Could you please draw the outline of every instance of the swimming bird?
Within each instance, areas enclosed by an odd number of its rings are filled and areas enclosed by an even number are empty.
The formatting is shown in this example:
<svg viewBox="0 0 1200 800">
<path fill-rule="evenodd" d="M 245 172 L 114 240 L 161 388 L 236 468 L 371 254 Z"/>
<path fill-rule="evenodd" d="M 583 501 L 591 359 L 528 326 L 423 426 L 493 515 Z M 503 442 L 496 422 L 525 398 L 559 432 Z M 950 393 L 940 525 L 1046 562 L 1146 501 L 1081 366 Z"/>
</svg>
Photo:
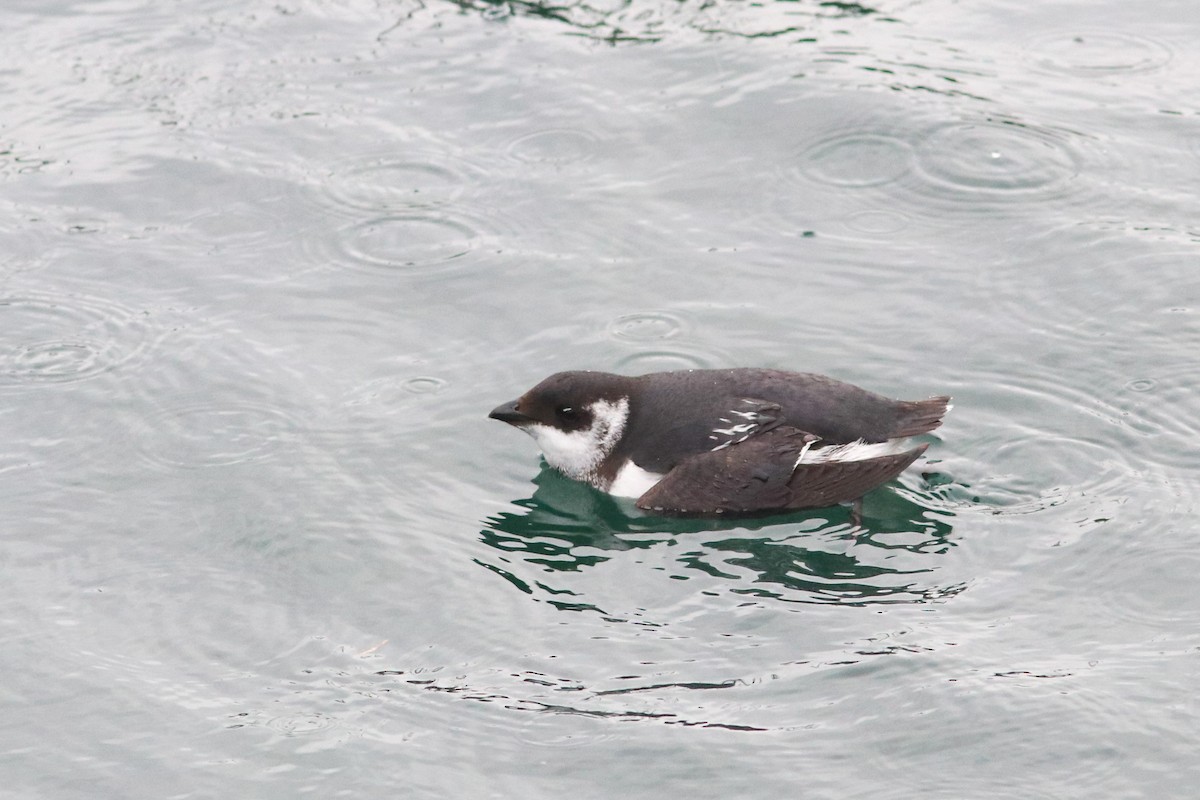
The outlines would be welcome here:
<svg viewBox="0 0 1200 800">
<path fill-rule="evenodd" d="M 532 435 L 550 467 L 614 496 L 636 498 L 637 508 L 662 514 L 688 516 L 749 515 L 827 506 L 854 501 L 870 490 L 898 476 L 926 450 L 927 444 L 910 445 L 907 438 L 935 430 L 950 407 L 948 395 L 913 401 L 894 400 L 841 381 L 817 374 L 754 368 L 660 372 L 631 377 L 597 371 L 567 371 L 550 375 L 516 400 L 498 406 L 488 415 Z"/>
</svg>

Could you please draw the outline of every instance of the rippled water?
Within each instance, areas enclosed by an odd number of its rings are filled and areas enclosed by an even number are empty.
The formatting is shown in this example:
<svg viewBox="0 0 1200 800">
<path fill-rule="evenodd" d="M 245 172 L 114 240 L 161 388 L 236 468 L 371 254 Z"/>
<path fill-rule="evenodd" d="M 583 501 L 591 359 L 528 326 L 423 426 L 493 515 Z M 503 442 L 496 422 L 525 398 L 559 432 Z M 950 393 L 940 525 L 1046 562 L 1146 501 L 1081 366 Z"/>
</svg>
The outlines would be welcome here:
<svg viewBox="0 0 1200 800">
<path fill-rule="evenodd" d="M 1182 797 L 1194 793 L 1200 712 L 1194 697 L 1200 651 L 1197 439 L 1200 435 L 1200 132 L 1195 87 L 1200 16 L 1190 4 L 734 3 L 298 2 L 252 5 L 195 0 L 181 4 L 22 2 L 7 13 L 0 90 L 0 520 L 4 791 L 17 798 L 398 795 L 424 797 Z M 485 415 L 556 368 L 629 371 L 759 364 L 825 372 L 895 396 L 955 395 L 955 409 L 914 469 L 866 498 L 861 525 L 840 507 L 739 523 L 651 518 L 542 468 L 530 441 Z"/>
</svg>

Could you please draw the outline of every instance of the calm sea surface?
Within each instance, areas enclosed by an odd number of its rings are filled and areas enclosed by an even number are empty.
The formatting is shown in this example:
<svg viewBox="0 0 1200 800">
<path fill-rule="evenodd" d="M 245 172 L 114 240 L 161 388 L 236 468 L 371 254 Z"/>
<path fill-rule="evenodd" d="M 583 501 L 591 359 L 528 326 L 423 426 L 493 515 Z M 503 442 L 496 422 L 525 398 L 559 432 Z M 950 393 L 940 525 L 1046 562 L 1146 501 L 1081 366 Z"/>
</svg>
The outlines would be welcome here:
<svg viewBox="0 0 1200 800">
<path fill-rule="evenodd" d="M 67 2 L 9 2 L 0 41 L 0 797 L 51 799 L 377 797 L 462 798 L 1194 798 L 1200 781 L 1200 10 L 1195 2 L 777 2 L 646 0 L 541 5 L 527 0 Z M 485 415 L 555 369 L 652 370 L 740 364 L 825 372 L 895 397 L 953 393 L 956 407 L 914 469 L 867 497 L 861 527 L 844 507 L 724 525 L 651 518 L 543 469 L 531 440 Z"/>
</svg>

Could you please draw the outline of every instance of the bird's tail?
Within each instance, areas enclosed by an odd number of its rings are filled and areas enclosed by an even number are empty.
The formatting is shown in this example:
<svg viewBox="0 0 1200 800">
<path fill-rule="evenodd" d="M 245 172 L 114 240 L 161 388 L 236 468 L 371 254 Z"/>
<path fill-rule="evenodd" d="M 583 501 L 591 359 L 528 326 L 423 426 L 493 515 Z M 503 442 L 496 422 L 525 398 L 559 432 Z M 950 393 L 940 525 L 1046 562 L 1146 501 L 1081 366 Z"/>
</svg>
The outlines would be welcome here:
<svg viewBox="0 0 1200 800">
<path fill-rule="evenodd" d="M 937 396 L 918 401 L 906 401 L 901 403 L 893 429 L 889 434 L 889 438 L 895 438 L 919 435 L 933 430 L 940 426 L 944 415 L 952 408 L 950 396 Z"/>
</svg>

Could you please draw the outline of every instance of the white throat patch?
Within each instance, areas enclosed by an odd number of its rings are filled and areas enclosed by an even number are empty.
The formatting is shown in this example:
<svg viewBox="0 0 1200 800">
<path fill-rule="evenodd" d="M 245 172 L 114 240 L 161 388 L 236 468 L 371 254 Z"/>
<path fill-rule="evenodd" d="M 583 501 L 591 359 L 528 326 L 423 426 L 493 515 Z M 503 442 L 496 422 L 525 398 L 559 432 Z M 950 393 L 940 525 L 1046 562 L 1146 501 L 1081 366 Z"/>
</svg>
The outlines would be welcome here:
<svg viewBox="0 0 1200 800">
<path fill-rule="evenodd" d="M 599 488 L 597 470 L 601 462 L 620 439 L 629 415 L 628 398 L 622 398 L 614 403 L 603 400 L 593 403 L 589 408 L 593 417 L 591 428 L 567 432 L 555 427 L 542 424 L 531 424 L 523 427 L 537 442 L 547 462 L 553 467 L 569 477 L 589 483 Z"/>
</svg>

